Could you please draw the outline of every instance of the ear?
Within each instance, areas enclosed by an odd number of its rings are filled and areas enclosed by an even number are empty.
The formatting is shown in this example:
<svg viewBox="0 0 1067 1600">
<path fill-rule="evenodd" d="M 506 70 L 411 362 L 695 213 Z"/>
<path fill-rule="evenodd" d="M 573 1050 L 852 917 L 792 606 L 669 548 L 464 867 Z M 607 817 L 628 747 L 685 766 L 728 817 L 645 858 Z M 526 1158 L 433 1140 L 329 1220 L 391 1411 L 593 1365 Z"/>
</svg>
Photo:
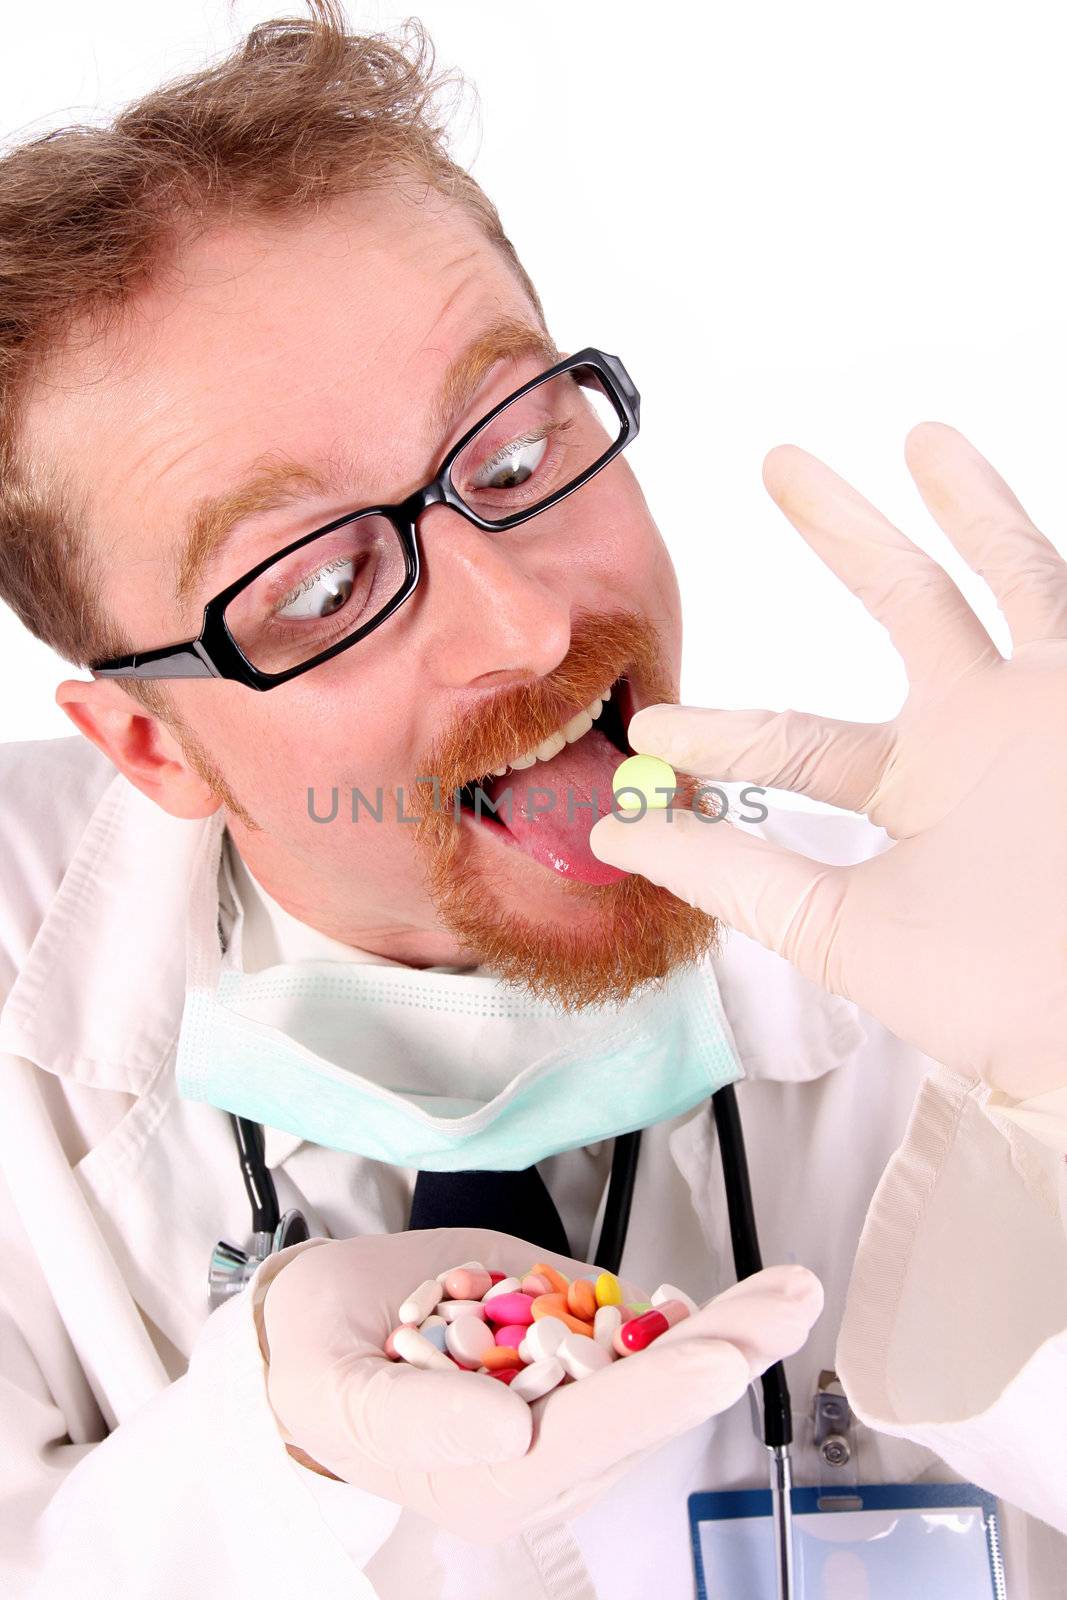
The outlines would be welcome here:
<svg viewBox="0 0 1067 1600">
<path fill-rule="evenodd" d="M 193 767 L 173 732 L 163 721 L 144 709 L 112 680 L 64 680 L 56 690 L 55 701 L 83 735 L 99 748 L 135 787 L 171 815 L 186 819 L 201 819 L 214 813 L 222 802 L 207 782 Z"/>
</svg>

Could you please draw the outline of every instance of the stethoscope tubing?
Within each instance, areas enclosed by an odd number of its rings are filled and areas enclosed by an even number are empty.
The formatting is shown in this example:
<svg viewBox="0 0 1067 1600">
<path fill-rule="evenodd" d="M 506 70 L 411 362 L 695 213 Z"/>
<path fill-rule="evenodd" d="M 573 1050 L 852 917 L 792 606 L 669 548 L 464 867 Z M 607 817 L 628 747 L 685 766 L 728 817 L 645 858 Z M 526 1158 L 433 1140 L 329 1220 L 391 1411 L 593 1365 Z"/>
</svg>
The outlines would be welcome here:
<svg viewBox="0 0 1067 1600">
<path fill-rule="evenodd" d="M 261 1125 L 231 1113 L 230 1120 L 238 1152 L 243 1181 L 252 1212 L 253 1233 L 274 1233 L 280 1219 L 280 1211 L 276 1187 L 265 1159 L 264 1133 Z"/>
</svg>

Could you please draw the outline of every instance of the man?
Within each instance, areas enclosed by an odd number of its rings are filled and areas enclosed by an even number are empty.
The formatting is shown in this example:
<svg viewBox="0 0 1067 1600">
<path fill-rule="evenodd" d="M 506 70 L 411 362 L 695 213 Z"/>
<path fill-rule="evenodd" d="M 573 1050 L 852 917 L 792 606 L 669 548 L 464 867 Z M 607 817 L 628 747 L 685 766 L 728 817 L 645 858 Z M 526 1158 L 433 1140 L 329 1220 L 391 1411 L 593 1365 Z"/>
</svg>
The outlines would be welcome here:
<svg viewBox="0 0 1067 1600">
<path fill-rule="evenodd" d="M 1063 774 L 1066 579 L 1002 482 L 954 431 L 928 423 L 909 438 L 909 463 L 932 509 L 998 589 L 1017 647 L 1002 663 L 946 579 L 829 470 L 788 446 L 768 456 L 767 484 L 802 531 L 895 633 L 916 686 L 896 724 L 859 730 L 794 715 L 689 713 L 677 707 L 681 607 L 669 557 L 622 452 L 637 423 L 637 393 L 616 357 L 559 351 L 492 205 L 444 156 L 423 59 L 345 30 L 319 5 L 313 23 L 264 25 L 230 61 L 130 107 L 109 131 L 74 133 L 15 151 L 0 168 L 3 334 L 3 593 L 31 629 L 94 676 L 65 680 L 56 696 L 85 739 L 8 748 L 4 776 L 5 1119 L 4 1556 L 14 1593 L 432 1594 L 690 1593 L 686 1494 L 763 1482 L 763 1453 L 739 1398 L 771 1361 L 790 1355 L 801 1484 L 841 1482 L 809 1433 L 820 1376 L 836 1368 L 857 1418 L 847 1426 L 854 1482 L 974 1482 L 1000 1496 L 1013 1593 L 1050 1598 L 1065 1554 L 1063 1141 L 1063 817 L 1010 836 L 999 815 L 1006 780 L 1053 795 Z M 377 1352 L 400 1303 L 418 1281 L 470 1256 L 521 1271 L 532 1251 L 576 1273 L 595 1259 L 617 1135 L 644 1128 L 622 1273 L 628 1288 L 674 1282 L 705 1303 L 646 1353 L 528 1407 L 486 1379 L 394 1367 Z M 265 1125 L 265 1158 L 285 1209 L 300 1207 L 317 1239 L 285 1245 L 210 1319 L 203 1276 L 215 1239 L 248 1230 L 227 1110 Z M 769 1270 L 736 1287 L 709 1094 L 743 1073 L 738 1089 Z M 687 773 L 794 787 L 873 819 L 720 813 Z M 635 821 L 606 813 L 614 768 L 631 748 L 675 761 L 680 803 Z"/>
</svg>

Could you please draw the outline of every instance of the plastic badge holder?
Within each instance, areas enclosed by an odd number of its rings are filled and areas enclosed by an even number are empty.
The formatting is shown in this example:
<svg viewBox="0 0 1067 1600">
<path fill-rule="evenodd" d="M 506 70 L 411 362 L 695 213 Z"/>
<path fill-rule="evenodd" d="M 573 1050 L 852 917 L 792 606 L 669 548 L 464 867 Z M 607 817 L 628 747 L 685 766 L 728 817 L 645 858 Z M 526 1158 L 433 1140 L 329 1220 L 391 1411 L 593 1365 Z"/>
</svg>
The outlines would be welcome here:
<svg viewBox="0 0 1067 1600">
<path fill-rule="evenodd" d="M 1006 1600 L 995 1497 L 971 1484 L 887 1485 L 860 1485 L 846 1494 L 830 1494 L 816 1489 L 796 1488 L 792 1491 L 795 1600 L 899 1600 L 906 1595 L 928 1600 Z M 775 1550 L 769 1490 L 693 1494 L 688 1501 L 698 1600 L 776 1600 Z"/>
</svg>

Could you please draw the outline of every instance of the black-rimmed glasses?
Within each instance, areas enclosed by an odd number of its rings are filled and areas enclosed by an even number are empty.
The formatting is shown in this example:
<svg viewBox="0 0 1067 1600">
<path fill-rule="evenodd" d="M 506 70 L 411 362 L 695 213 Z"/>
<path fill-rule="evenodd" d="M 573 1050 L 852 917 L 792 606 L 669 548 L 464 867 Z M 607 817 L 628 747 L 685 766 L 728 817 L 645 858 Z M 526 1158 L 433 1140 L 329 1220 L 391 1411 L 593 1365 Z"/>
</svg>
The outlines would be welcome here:
<svg viewBox="0 0 1067 1600">
<path fill-rule="evenodd" d="M 422 564 L 417 524 L 420 514 L 432 505 L 447 505 L 483 531 L 499 532 L 514 528 L 558 503 L 600 471 L 638 434 L 640 397 L 619 358 L 589 347 L 558 363 L 497 405 L 450 449 L 433 480 L 398 504 L 373 506 L 352 512 L 304 536 L 264 560 L 206 603 L 201 631 L 196 639 L 90 665 L 94 677 L 155 678 L 215 677 L 235 680 L 257 690 L 271 689 L 351 647 L 384 623 L 417 588 Z"/>
</svg>

